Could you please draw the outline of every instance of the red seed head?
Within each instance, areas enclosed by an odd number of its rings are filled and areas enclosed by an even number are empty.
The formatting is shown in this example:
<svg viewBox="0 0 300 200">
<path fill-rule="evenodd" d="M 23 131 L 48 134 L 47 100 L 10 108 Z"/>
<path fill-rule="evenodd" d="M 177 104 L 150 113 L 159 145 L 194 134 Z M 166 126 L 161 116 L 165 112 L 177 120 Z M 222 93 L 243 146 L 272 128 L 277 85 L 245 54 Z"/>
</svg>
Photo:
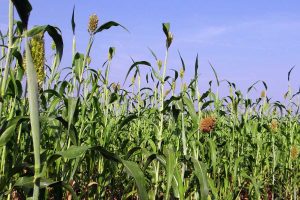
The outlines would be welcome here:
<svg viewBox="0 0 300 200">
<path fill-rule="evenodd" d="M 208 117 L 203 118 L 200 122 L 199 127 L 199 128 L 202 132 L 207 133 L 211 132 L 215 127 L 216 123 L 216 121 L 215 117 L 210 116 Z"/>
</svg>

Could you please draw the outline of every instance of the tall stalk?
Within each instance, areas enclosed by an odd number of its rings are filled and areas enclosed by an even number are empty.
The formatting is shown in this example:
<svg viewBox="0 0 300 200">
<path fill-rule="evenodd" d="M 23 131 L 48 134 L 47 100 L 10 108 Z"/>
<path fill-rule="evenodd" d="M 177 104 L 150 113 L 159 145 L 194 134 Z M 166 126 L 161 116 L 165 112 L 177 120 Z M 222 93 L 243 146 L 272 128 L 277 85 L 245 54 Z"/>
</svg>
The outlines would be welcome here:
<svg viewBox="0 0 300 200">
<path fill-rule="evenodd" d="M 164 125 L 163 122 L 164 116 L 163 112 L 164 106 L 164 94 L 165 80 L 166 72 L 168 57 L 168 51 L 173 39 L 173 35 L 172 34 L 169 30 L 170 28 L 170 24 L 168 23 L 164 23 L 163 26 L 163 30 L 166 36 L 166 50 L 164 62 L 163 66 L 163 70 L 161 78 L 160 100 L 160 109 L 159 107 L 160 115 L 159 130 L 157 134 L 158 146 L 157 151 L 160 151 L 161 149 L 162 135 Z M 159 162 L 158 162 L 155 169 L 155 194 L 154 199 L 157 193 L 159 176 L 159 170 L 160 166 Z"/>
<path fill-rule="evenodd" d="M 8 33 L 8 48 L 6 56 L 6 60 L 5 64 L 4 75 L 1 84 L 1 96 L 3 96 L 5 92 L 8 78 L 9 70 L 10 67 L 9 67 L 11 60 L 11 55 L 13 43 L 13 30 L 14 12 L 14 8 L 13 4 L 11 0 L 9 0 L 9 12 L 8 16 L 9 20 Z M 1 112 L 3 110 L 1 109 L 0 109 Z M 2 109 L 2 105 L 1 103 L 1 107 Z"/>
<path fill-rule="evenodd" d="M 29 111 L 33 143 L 34 153 L 34 183 L 33 200 L 37 200 L 39 196 L 40 182 L 40 167 L 41 169 L 40 160 L 40 130 L 39 113 L 38 90 L 37 76 L 36 71 L 34 67 L 31 55 L 27 33 L 27 30 L 25 30 L 25 34 L 26 66 L 27 79 L 28 89 Z"/>
<path fill-rule="evenodd" d="M 6 57 L 6 61 L 4 75 L 1 88 L 2 95 L 4 94 L 6 87 L 8 77 L 10 61 L 11 61 L 11 51 L 13 44 L 13 27 L 14 13 L 14 9 L 13 4 L 11 0 L 9 0 L 9 12 L 8 16 L 9 20 L 8 33 L 8 49 Z"/>
<path fill-rule="evenodd" d="M 87 64 L 87 60 L 89 56 L 90 52 L 94 39 L 94 35 L 91 35 L 89 39 L 89 41 L 86 52 L 83 63 L 80 74 L 79 80 L 79 84 L 77 92 L 77 97 L 81 96 L 80 95 L 81 86 L 83 81 L 83 76 L 86 64 Z"/>
<path fill-rule="evenodd" d="M 159 131 L 157 136 L 158 140 L 158 150 L 162 149 L 161 148 L 162 137 L 163 127 L 163 121 L 164 115 L 162 111 L 163 111 L 164 105 L 164 94 L 165 80 L 164 82 L 166 72 L 168 56 L 168 47 L 165 54 L 165 57 L 163 69 L 162 80 L 163 80 L 161 84 L 160 103 L 160 116 Z"/>
</svg>

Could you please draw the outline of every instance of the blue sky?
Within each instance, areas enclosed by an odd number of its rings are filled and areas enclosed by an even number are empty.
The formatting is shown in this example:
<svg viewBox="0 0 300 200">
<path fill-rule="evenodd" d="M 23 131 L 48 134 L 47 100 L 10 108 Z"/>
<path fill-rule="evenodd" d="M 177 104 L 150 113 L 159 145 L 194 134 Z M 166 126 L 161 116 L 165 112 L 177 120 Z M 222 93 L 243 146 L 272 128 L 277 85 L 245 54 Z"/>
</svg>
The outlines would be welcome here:
<svg viewBox="0 0 300 200">
<path fill-rule="evenodd" d="M 147 60 L 156 65 L 147 47 L 154 50 L 159 58 L 163 60 L 165 49 L 165 39 L 162 30 L 162 22 L 171 22 L 171 31 L 174 35 L 174 41 L 170 49 L 169 68 L 180 69 L 180 62 L 177 51 L 180 51 L 187 65 L 186 78 L 187 83 L 193 75 L 195 58 L 199 53 L 199 63 L 200 87 L 202 91 L 207 88 L 209 80 L 215 79 L 208 63 L 212 63 L 217 71 L 220 79 L 227 79 L 235 83 L 243 91 L 257 80 L 265 80 L 269 87 L 268 94 L 276 99 L 280 99 L 287 88 L 287 72 L 292 66 L 297 65 L 292 75 L 292 84 L 295 92 L 300 87 L 300 81 L 296 79 L 300 74 L 300 1 L 294 0 L 278 1 L 280 0 L 268 1 L 255 0 L 249 1 L 218 0 L 212 1 L 192 0 L 188 1 L 172 0 L 158 1 L 132 0 L 128 1 L 120 0 L 109 1 L 93 0 L 86 1 L 74 0 L 54 0 L 50 1 L 32 0 L 33 9 L 30 20 L 30 26 L 36 25 L 49 24 L 57 26 L 61 29 L 65 43 L 64 56 L 61 67 L 68 67 L 71 62 L 71 50 L 72 34 L 70 21 L 73 6 L 75 5 L 76 33 L 78 51 L 84 52 L 88 41 L 87 24 L 89 15 L 94 13 L 99 16 L 100 23 L 112 20 L 117 21 L 131 31 L 128 33 L 119 28 L 115 28 L 97 35 L 92 52 L 92 68 L 99 68 L 105 60 L 110 46 L 116 47 L 116 53 L 111 72 L 111 80 L 122 83 L 131 63 L 130 56 L 135 60 Z M 7 23 L 7 14 L 8 0 L 0 0 L 0 29 L 4 31 Z M 224 83 L 220 90 L 226 90 L 223 94 L 227 94 L 228 89 Z M 258 91 L 256 95 L 260 95 L 263 86 L 258 86 Z"/>
</svg>

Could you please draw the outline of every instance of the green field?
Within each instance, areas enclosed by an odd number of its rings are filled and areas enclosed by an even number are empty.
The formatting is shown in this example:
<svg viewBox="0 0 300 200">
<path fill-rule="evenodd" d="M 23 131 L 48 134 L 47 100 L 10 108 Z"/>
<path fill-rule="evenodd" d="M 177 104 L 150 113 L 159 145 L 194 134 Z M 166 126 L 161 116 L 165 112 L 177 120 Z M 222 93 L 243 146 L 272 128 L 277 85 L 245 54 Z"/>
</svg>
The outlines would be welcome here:
<svg viewBox="0 0 300 200">
<path fill-rule="evenodd" d="M 122 29 L 126 32 L 126 28 L 114 21 L 99 24 L 97 15 L 91 15 L 88 27 L 90 39 L 85 53 L 76 52 L 75 19 L 74 11 L 69 28 L 73 30 L 73 60 L 68 67 L 59 65 L 63 54 L 63 40 L 59 28 L 50 25 L 44 26 L 35 26 L 27 31 L 27 27 L 31 6 L 27 0 L 11 0 L 8 31 L 0 35 L 1 58 L 0 135 L 0 199 L 143 199 L 300 199 L 300 161 L 299 157 L 300 145 L 300 94 L 288 85 L 283 102 L 273 101 L 268 97 L 268 87 L 264 81 L 256 82 L 243 94 L 233 82 L 221 82 L 212 64 L 211 69 L 215 75 L 207 91 L 199 91 L 198 56 L 195 62 L 193 79 L 185 83 L 185 63 L 179 52 L 181 70 L 168 72 L 168 55 L 173 39 L 169 23 L 162 23 L 162 29 L 165 39 L 166 55 L 157 55 L 151 50 L 153 61 L 133 61 L 124 79 L 129 86 L 113 82 L 108 79 L 115 49 L 109 46 L 107 60 L 99 69 L 93 69 L 90 65 L 91 59 L 89 55 L 99 32 L 108 31 L 112 27 Z M 49 35 L 53 41 L 51 49 L 45 49 L 44 35 Z M 220 84 L 228 86 L 227 96 L 221 97 L 218 92 Z M 45 59 L 46 50 L 52 54 L 51 59 Z M 249 98 L 250 93 L 257 93 L 258 99 Z M 254 90 L 257 85 L 264 87 L 263 91 Z M 287 74 L 289 84 L 293 68 Z M 13 15 L 14 5 L 17 12 Z M 141 73 L 142 68 L 148 73 Z M 144 79 L 148 84 L 141 84 Z M 217 86 L 212 88 L 212 82 Z"/>
</svg>

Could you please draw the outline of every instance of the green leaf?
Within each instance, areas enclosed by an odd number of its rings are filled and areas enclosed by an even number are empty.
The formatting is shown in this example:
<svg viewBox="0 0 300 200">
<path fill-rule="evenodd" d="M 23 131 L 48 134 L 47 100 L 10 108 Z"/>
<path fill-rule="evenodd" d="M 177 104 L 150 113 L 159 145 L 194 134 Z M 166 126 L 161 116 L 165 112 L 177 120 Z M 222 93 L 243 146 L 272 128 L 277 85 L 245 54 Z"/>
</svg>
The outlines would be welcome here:
<svg viewBox="0 0 300 200">
<path fill-rule="evenodd" d="M 153 73 L 156 78 L 162 83 L 165 81 L 163 79 L 158 72 L 152 67 L 151 68 Z"/>
<path fill-rule="evenodd" d="M 202 102 L 210 93 L 209 89 L 208 91 L 207 91 L 204 93 L 202 95 L 199 101 Z"/>
<path fill-rule="evenodd" d="M 221 85 L 220 84 L 216 71 L 211 63 L 209 61 L 209 64 L 212 69 L 215 76 L 217 82 L 217 86 Z"/>
<path fill-rule="evenodd" d="M 17 59 L 18 63 L 18 64 L 22 69 L 23 67 L 23 59 L 21 53 L 17 50 L 19 49 L 15 48 L 12 50 L 12 55 Z"/>
<path fill-rule="evenodd" d="M 115 55 L 115 50 L 116 52 L 115 47 L 110 47 L 109 50 L 109 58 L 111 61 L 114 55 Z"/>
<path fill-rule="evenodd" d="M 107 159 L 115 162 L 121 162 L 119 157 L 113 153 L 112 153 L 108 151 L 104 148 L 100 146 L 94 146 L 96 147 L 92 147 L 91 150 L 95 150 L 101 153 L 102 156 Z"/>
<path fill-rule="evenodd" d="M 48 94 L 48 98 L 50 99 L 51 97 L 55 96 L 60 99 L 63 97 L 55 90 L 51 89 L 46 89 L 48 90 L 44 90 L 43 93 L 44 94 Z"/>
<path fill-rule="evenodd" d="M 58 65 L 59 64 L 62 58 L 63 52 L 63 40 L 60 32 L 62 32 L 56 27 L 55 27 L 48 25 L 46 30 L 50 36 L 53 40 L 55 44 L 56 49 L 56 53 L 58 57 L 58 61 L 60 61 L 56 64 Z"/>
<path fill-rule="evenodd" d="M 149 62 L 145 61 L 136 61 L 138 62 L 134 62 L 129 69 L 126 75 L 124 82 L 125 83 L 132 69 L 135 69 L 133 68 L 140 66 L 138 65 L 143 65 L 151 67 L 151 64 Z"/>
<path fill-rule="evenodd" d="M 102 32 L 103 30 L 107 30 L 114 26 L 119 26 L 126 30 L 128 32 L 129 32 L 126 28 L 118 23 L 113 21 L 108 21 L 110 22 L 107 22 L 102 25 L 96 30 L 94 34 L 99 33 L 97 32 Z"/>
<path fill-rule="evenodd" d="M 76 26 L 74 17 L 75 13 L 75 6 L 74 4 L 72 15 L 71 22 L 73 35 L 75 35 L 75 28 Z"/>
<path fill-rule="evenodd" d="M 35 177 L 31 176 L 29 177 L 20 177 L 16 182 L 14 186 L 18 187 L 22 187 L 33 188 L 34 178 Z M 47 187 L 53 184 L 59 183 L 61 181 L 54 181 L 50 179 L 42 178 L 41 177 L 40 183 L 40 187 L 43 188 Z"/>
<path fill-rule="evenodd" d="M 131 114 L 126 117 L 126 118 L 119 120 L 118 124 L 119 124 L 118 130 L 121 130 L 126 124 L 130 124 L 128 123 L 137 118 L 138 118 L 137 114 L 133 113 L 135 114 Z"/>
<path fill-rule="evenodd" d="M 63 158 L 68 159 L 73 159 L 78 157 L 85 153 L 87 150 L 91 148 L 92 147 L 86 146 L 71 146 L 70 148 L 64 151 L 58 152 L 55 154 L 61 155 Z"/>
<path fill-rule="evenodd" d="M 184 103 L 187 107 L 188 112 L 190 115 L 192 119 L 194 125 L 198 125 L 198 117 L 195 110 L 195 107 L 192 101 L 184 95 L 183 97 L 183 101 Z"/>
<path fill-rule="evenodd" d="M 248 93 L 253 89 L 251 88 L 256 88 L 254 86 L 260 81 L 257 81 L 254 83 L 248 88 L 247 93 Z"/>
<path fill-rule="evenodd" d="M 76 194 L 72 187 L 68 184 L 62 181 L 55 181 L 51 179 L 45 178 L 41 178 L 40 182 L 40 186 L 41 188 L 50 187 L 56 185 L 60 185 L 70 192 L 72 196 L 72 199 L 77 200 L 79 199 Z M 34 176 L 28 177 L 24 176 L 26 177 L 20 177 L 16 182 L 14 186 L 15 187 L 22 187 L 33 188 Z M 30 198 L 25 198 L 28 199 Z"/>
<path fill-rule="evenodd" d="M 198 179 L 200 186 L 201 200 L 203 200 L 207 199 L 209 191 L 208 184 L 207 172 L 205 164 L 192 157 L 191 156 L 191 160 L 193 163 L 195 172 L 194 170 L 194 172 Z"/>
<path fill-rule="evenodd" d="M 179 51 L 178 51 L 181 61 L 182 66 L 184 71 L 185 71 L 185 64 L 183 59 Z"/>
<path fill-rule="evenodd" d="M 13 3 L 16 8 L 17 11 L 22 22 L 24 28 L 25 27 L 27 29 L 30 13 L 32 11 L 32 7 L 29 1 L 27 0 L 12 0 Z"/>
<path fill-rule="evenodd" d="M 168 39 L 169 36 L 170 24 L 171 23 L 164 23 L 162 24 L 163 26 L 163 31 Z"/>
<path fill-rule="evenodd" d="M 6 144 L 14 134 L 15 132 L 16 126 L 17 124 L 15 123 L 11 125 L 1 134 L 0 139 L 0 147 L 5 146 Z"/>
<path fill-rule="evenodd" d="M 216 157 L 217 157 L 216 146 L 215 141 L 213 141 L 210 137 L 208 140 L 209 145 L 210 155 L 211 163 L 213 167 L 213 169 L 214 175 L 216 172 L 216 164 L 217 166 Z"/>
<path fill-rule="evenodd" d="M 166 198 L 164 199 L 169 199 L 169 194 L 171 186 L 171 184 L 173 179 L 174 171 L 176 164 L 175 154 L 173 150 L 168 149 L 165 154 L 166 156 L 166 171 L 167 181 L 167 185 L 166 194 L 165 192 Z"/>
<path fill-rule="evenodd" d="M 109 103 L 110 104 L 116 101 L 117 99 L 118 101 L 119 95 L 118 94 L 114 92 L 114 94 L 113 92 L 110 96 Z"/>
<path fill-rule="evenodd" d="M 219 188 L 217 188 L 215 187 L 213 179 L 208 177 L 208 184 L 211 190 L 211 192 L 213 195 L 213 196 L 217 197 L 218 196 Z"/>
<path fill-rule="evenodd" d="M 84 68 L 83 64 L 84 60 L 84 55 L 80 53 L 77 52 L 74 57 L 73 59 L 73 63 L 72 64 L 75 75 L 78 80 L 81 81 L 81 80 L 78 79 L 80 78 L 82 73 L 83 73 L 83 68 Z"/>
<path fill-rule="evenodd" d="M 210 101 L 206 101 L 205 104 L 204 102 L 201 108 L 201 110 L 203 110 L 212 103 L 215 101 L 211 100 Z"/>
<path fill-rule="evenodd" d="M 234 169 L 233 178 L 233 182 L 234 188 L 236 186 L 236 182 L 237 178 L 238 168 L 240 163 L 243 159 L 243 157 L 238 157 L 235 161 Z"/>
<path fill-rule="evenodd" d="M 295 67 L 294 65 L 289 71 L 288 74 L 288 81 L 290 81 L 290 75 L 292 71 Z"/>
<path fill-rule="evenodd" d="M 174 193 L 175 197 L 181 200 L 185 199 L 184 198 L 185 191 L 182 178 L 180 173 L 179 169 L 175 167 L 174 170 L 174 176 L 172 186 Z"/>
<path fill-rule="evenodd" d="M 127 173 L 134 178 L 135 181 L 138 189 L 139 198 L 143 200 L 147 200 L 148 198 L 148 193 L 146 189 L 146 182 L 145 177 L 142 171 L 139 167 L 137 163 L 130 161 L 128 161 L 121 159 L 121 163 L 122 162 Z"/>
<path fill-rule="evenodd" d="M 128 151 L 125 157 L 126 161 L 127 160 L 136 152 L 142 149 L 140 148 L 142 147 L 134 147 Z"/>
<path fill-rule="evenodd" d="M 158 59 L 156 55 L 152 49 L 150 48 L 148 48 L 151 53 L 155 59 L 157 62 L 158 60 Z"/>
<path fill-rule="evenodd" d="M 68 131 L 69 136 L 73 144 L 77 145 L 78 141 L 78 134 L 76 129 L 74 125 L 72 124 L 70 128 L 70 131 Z M 62 123 L 63 126 L 67 129 L 68 129 L 68 122 L 61 117 L 56 117 L 55 119 Z"/>
<path fill-rule="evenodd" d="M 194 78 L 195 79 L 197 79 L 198 75 L 198 70 L 199 66 L 198 61 L 198 55 L 197 53 L 195 64 Z"/>
<path fill-rule="evenodd" d="M 56 51 L 58 58 L 58 65 L 61 60 L 63 53 L 63 40 L 62 38 L 60 29 L 56 27 L 49 25 L 45 25 L 41 26 L 36 26 L 32 28 L 32 29 L 28 31 L 27 36 L 30 37 L 31 37 L 42 32 L 47 32 L 51 38 L 52 38 L 54 42 L 56 47 Z"/>
<path fill-rule="evenodd" d="M 77 106 L 78 98 L 79 97 L 68 97 L 68 133 L 70 130 L 71 125 L 73 122 L 74 114 Z"/>
</svg>

